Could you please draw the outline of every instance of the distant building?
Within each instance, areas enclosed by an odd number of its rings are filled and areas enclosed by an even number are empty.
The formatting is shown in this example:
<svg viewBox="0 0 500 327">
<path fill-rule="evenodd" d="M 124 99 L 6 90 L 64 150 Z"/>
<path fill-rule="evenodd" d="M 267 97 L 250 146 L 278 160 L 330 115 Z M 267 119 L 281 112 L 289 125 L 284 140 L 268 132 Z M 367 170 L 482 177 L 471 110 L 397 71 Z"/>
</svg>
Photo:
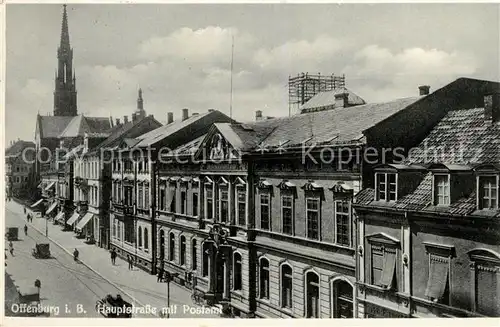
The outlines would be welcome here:
<svg viewBox="0 0 500 327">
<path fill-rule="evenodd" d="M 500 317 L 500 209 L 499 205 L 500 153 L 500 105 L 499 84 L 491 84 L 481 90 L 485 92 L 484 104 L 472 109 L 466 109 L 460 104 L 449 105 L 443 102 L 441 110 L 449 110 L 446 114 L 402 163 L 378 165 L 373 172 L 373 185 L 367 185 L 358 195 L 354 205 L 358 219 L 358 317 Z"/>
<path fill-rule="evenodd" d="M 12 141 L 10 145 L 6 150 L 5 154 L 6 174 L 6 194 L 10 196 L 28 196 L 29 190 L 33 185 L 32 184 L 36 182 L 34 179 L 33 172 L 35 156 L 35 146 L 34 142 L 18 140 L 16 141 Z"/>
</svg>

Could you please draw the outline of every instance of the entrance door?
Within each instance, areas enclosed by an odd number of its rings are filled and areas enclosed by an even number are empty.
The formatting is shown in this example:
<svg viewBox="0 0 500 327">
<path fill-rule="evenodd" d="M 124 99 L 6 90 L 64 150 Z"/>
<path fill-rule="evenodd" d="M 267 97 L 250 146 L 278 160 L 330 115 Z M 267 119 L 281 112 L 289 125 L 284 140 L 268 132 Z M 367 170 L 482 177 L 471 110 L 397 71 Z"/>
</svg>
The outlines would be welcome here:
<svg viewBox="0 0 500 327">
<path fill-rule="evenodd" d="M 334 315 L 333 313 L 334 318 L 353 318 L 353 287 L 348 283 L 344 281 L 338 281 L 333 284 L 334 291 L 333 293 L 335 298 L 333 300 L 335 305 L 334 308 Z"/>
<path fill-rule="evenodd" d="M 222 255 L 221 254 L 217 254 L 216 263 L 216 293 L 218 293 L 222 295 L 224 291 L 224 270 L 225 260 L 224 260 Z"/>
</svg>

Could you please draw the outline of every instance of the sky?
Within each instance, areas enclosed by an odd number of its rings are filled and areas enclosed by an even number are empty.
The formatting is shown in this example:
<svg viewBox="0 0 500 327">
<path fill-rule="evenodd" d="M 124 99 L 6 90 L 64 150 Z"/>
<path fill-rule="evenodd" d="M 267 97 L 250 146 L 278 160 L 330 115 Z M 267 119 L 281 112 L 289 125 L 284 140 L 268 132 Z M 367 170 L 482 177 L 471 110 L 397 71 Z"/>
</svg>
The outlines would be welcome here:
<svg viewBox="0 0 500 327">
<path fill-rule="evenodd" d="M 418 85 L 431 85 L 431 92 L 460 77 L 468 77 L 500 81 L 499 52 L 499 4 L 406 4 L 106 4 L 69 4 L 67 8 L 71 45 L 73 49 L 78 97 L 78 113 L 93 116 L 120 118 L 135 111 L 138 87 L 142 88 L 145 111 L 164 123 L 168 111 L 174 112 L 174 119 L 180 118 L 182 109 L 200 113 L 212 108 L 229 114 L 231 100 L 231 67 L 232 39 L 234 39 L 232 105 L 233 118 L 240 121 L 254 121 L 255 110 L 262 110 L 265 116 L 288 116 L 288 78 L 303 72 L 340 75 L 345 74 L 347 88 L 371 103 L 418 95 Z M 34 140 L 36 114 L 53 113 L 54 76 L 57 65 L 56 53 L 60 39 L 62 6 L 57 4 L 8 4 L 6 11 L 6 143 L 17 139 Z"/>
</svg>

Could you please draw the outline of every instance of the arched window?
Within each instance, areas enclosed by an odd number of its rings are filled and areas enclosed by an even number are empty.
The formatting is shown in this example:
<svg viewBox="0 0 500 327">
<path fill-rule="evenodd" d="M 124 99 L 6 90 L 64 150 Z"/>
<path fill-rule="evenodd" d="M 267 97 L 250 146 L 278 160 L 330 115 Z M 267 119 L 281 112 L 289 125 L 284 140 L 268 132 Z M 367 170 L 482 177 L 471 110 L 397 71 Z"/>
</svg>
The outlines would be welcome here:
<svg viewBox="0 0 500 327">
<path fill-rule="evenodd" d="M 260 261 L 259 277 L 260 287 L 260 294 L 259 294 L 261 299 L 269 299 L 269 262 L 266 258 L 261 258 Z"/>
<path fill-rule="evenodd" d="M 306 296 L 306 318 L 319 318 L 319 276 L 315 272 L 311 271 L 306 274 L 306 288 L 305 292 Z"/>
<path fill-rule="evenodd" d="M 142 229 L 139 225 L 138 232 L 138 246 L 141 247 L 142 247 Z"/>
<path fill-rule="evenodd" d="M 192 270 L 196 271 L 197 269 L 197 253 L 198 249 L 197 245 L 197 241 L 198 240 L 194 239 L 192 241 L 192 257 L 191 255 L 192 263 Z"/>
<path fill-rule="evenodd" d="M 170 233 L 169 250 L 169 259 L 170 261 L 174 261 L 175 259 L 175 237 L 174 233 Z"/>
<path fill-rule="evenodd" d="M 160 251 L 160 258 L 163 260 L 165 257 L 165 233 L 163 229 L 161 230 L 160 231 L 160 247 L 159 245 Z"/>
<path fill-rule="evenodd" d="M 347 282 L 343 280 L 338 280 L 332 283 L 332 301 L 333 307 L 332 318 L 353 318 L 353 286 Z"/>
<path fill-rule="evenodd" d="M 148 229 L 144 227 L 144 249 L 148 251 L 149 245 Z"/>
<path fill-rule="evenodd" d="M 186 247 L 186 239 L 184 235 L 182 235 L 180 239 L 180 258 L 179 262 L 181 266 L 183 266 L 185 265 Z"/>
<path fill-rule="evenodd" d="M 210 257 L 209 259 L 210 251 L 210 244 L 205 242 L 203 245 L 202 249 L 203 251 L 202 256 L 203 260 L 202 275 L 203 277 L 207 277 L 209 274 L 209 263 Z"/>
<path fill-rule="evenodd" d="M 236 252 L 235 252 L 233 256 L 233 289 L 236 290 L 241 290 L 242 286 L 242 258 L 240 253 Z"/>
<path fill-rule="evenodd" d="M 293 280 L 293 275 L 291 266 L 287 264 L 283 264 L 281 267 L 281 307 L 291 309 L 292 307 L 292 300 Z"/>
</svg>

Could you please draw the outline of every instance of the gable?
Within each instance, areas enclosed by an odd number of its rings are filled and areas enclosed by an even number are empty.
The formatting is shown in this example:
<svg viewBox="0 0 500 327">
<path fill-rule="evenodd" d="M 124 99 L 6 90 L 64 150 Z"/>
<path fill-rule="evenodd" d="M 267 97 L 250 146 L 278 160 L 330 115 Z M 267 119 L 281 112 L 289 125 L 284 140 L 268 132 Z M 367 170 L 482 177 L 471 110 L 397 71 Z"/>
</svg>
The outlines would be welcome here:
<svg viewBox="0 0 500 327">
<path fill-rule="evenodd" d="M 400 242 L 399 240 L 382 232 L 378 233 L 377 233 L 365 236 L 368 241 L 371 242 L 378 243 L 382 243 L 394 246 L 397 246 Z"/>
<path fill-rule="evenodd" d="M 226 160 L 237 159 L 241 157 L 241 154 L 238 148 L 236 148 L 234 144 L 234 140 L 229 140 L 224 134 L 218 127 L 219 126 L 214 125 L 204 139 L 201 144 L 195 157 L 200 160 L 221 161 Z"/>
</svg>

